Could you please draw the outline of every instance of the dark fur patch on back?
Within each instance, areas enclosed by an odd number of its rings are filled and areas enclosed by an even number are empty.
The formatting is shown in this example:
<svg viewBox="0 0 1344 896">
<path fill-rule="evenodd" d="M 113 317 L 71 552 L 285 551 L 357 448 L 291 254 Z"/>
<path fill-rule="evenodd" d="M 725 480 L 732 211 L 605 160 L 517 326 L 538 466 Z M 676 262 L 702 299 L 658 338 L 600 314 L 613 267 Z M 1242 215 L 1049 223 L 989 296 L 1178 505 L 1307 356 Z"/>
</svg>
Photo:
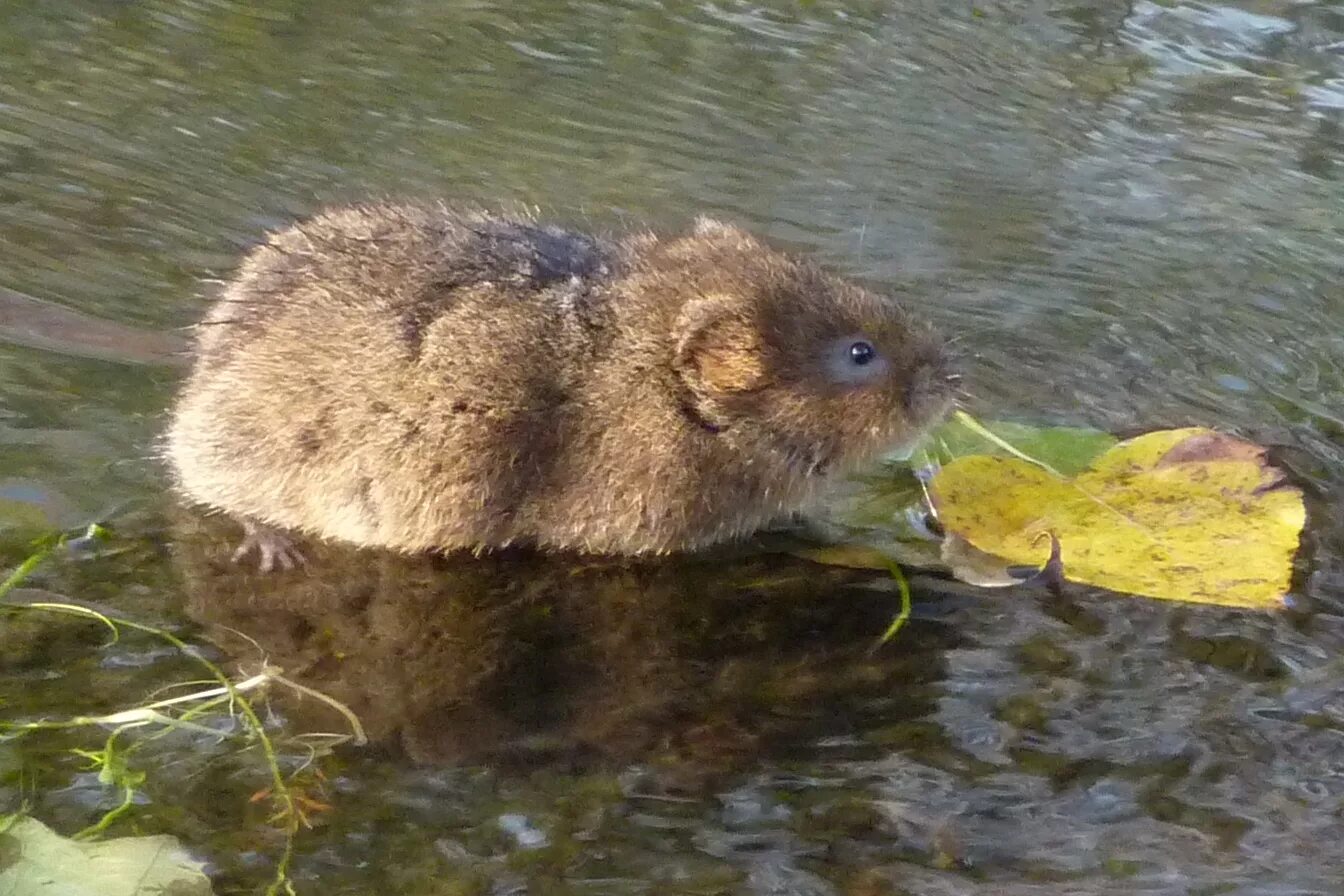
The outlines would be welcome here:
<svg viewBox="0 0 1344 896">
<path fill-rule="evenodd" d="M 551 284 L 573 278 L 587 279 L 601 277 L 609 273 L 609 260 L 602 244 L 593 237 L 552 226 L 542 226 L 514 221 L 485 223 L 475 230 L 483 262 L 493 269 L 492 274 L 529 282 L 535 288 L 543 288 Z"/>
<path fill-rule="evenodd" d="M 615 266 L 613 249 L 599 239 L 553 226 L 508 220 L 476 222 L 465 226 L 465 236 L 440 247 L 445 251 L 422 291 L 402 309 L 395 322 L 397 340 L 405 345 L 412 360 L 418 359 L 427 329 L 452 302 L 455 291 L 487 284 L 508 285 L 519 296 L 573 284 L 572 304 L 579 304 L 593 281 L 611 277 Z M 506 296 L 508 287 L 500 290 Z"/>
<path fill-rule="evenodd" d="M 314 427 L 306 427 L 300 431 L 295 440 L 295 447 L 304 457 L 310 457 L 318 452 L 322 445 L 321 439 Z"/>
</svg>

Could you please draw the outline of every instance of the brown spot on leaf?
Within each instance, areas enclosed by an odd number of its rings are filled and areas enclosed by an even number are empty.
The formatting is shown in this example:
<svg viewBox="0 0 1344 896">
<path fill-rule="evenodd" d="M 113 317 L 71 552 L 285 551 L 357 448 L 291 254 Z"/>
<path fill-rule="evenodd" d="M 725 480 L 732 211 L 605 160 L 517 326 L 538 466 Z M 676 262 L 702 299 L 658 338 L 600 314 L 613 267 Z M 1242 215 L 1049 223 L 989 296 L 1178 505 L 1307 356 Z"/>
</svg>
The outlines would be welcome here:
<svg viewBox="0 0 1344 896">
<path fill-rule="evenodd" d="M 1183 463 L 1204 462 L 1219 460 L 1263 462 L 1265 451 L 1261 446 L 1219 432 L 1201 432 L 1180 442 L 1167 451 L 1156 463 L 1157 468 Z"/>
</svg>

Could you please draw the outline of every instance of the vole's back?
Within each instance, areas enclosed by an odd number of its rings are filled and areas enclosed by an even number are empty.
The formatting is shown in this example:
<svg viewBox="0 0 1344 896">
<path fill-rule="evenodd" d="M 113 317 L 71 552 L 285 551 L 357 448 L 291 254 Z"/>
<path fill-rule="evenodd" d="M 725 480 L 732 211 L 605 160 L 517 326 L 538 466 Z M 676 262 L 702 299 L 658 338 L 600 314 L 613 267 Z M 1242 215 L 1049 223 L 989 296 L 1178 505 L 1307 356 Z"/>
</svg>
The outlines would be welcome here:
<svg viewBox="0 0 1344 896">
<path fill-rule="evenodd" d="M 442 208 L 376 207 L 337 211 L 280 233 L 252 252 L 199 328 L 196 366 L 185 388 L 169 435 L 168 452 L 187 494 L 241 517 L 361 543 L 416 549 L 510 541 L 521 497 L 541 484 L 535 479 L 554 463 L 582 375 L 610 337 L 610 310 L 598 292 L 622 263 L 618 248 L 590 237 L 515 219 L 458 214 Z"/>
<path fill-rule="evenodd" d="M 199 354 L 228 350 L 287 320 L 326 328 L 340 313 L 375 314 L 400 322 L 395 335 L 403 353 L 418 354 L 426 325 L 464 300 L 464 292 L 482 288 L 510 292 L 515 300 L 537 298 L 540 305 L 578 301 L 594 283 L 609 278 L 618 262 L 617 249 L 590 236 L 541 225 L 523 218 L 502 218 L 429 206 L 372 206 L 336 210 L 280 232 L 251 253 L 206 318 L 198 339 Z"/>
</svg>

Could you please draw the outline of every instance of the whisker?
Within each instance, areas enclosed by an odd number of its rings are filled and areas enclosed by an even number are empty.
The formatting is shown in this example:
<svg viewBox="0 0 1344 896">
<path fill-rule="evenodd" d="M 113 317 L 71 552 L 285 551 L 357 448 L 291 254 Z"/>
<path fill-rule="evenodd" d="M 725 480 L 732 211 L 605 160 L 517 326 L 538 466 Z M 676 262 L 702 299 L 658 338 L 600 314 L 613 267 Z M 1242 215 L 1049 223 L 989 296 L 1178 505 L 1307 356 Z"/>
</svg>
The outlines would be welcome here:
<svg viewBox="0 0 1344 896">
<path fill-rule="evenodd" d="M 949 346 L 958 344 L 966 341 L 970 338 L 986 333 L 996 332 L 1002 332 L 1004 327 L 997 325 L 986 325 L 981 327 L 968 330 L 962 330 L 950 336 L 944 338 L 944 342 Z"/>
</svg>

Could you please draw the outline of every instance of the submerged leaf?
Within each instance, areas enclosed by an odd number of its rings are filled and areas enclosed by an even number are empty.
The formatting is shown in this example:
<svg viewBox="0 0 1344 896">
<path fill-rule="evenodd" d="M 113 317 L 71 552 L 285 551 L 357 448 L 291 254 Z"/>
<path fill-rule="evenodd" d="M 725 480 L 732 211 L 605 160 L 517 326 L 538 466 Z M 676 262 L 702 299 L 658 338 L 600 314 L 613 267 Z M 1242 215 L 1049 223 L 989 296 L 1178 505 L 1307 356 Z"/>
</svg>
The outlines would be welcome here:
<svg viewBox="0 0 1344 896">
<path fill-rule="evenodd" d="M 799 547 L 791 551 L 792 555 L 830 566 L 859 569 L 888 569 L 893 561 L 891 557 L 876 548 L 858 544 L 836 544 L 832 545 Z"/>
<path fill-rule="evenodd" d="M 977 548 L 957 533 L 948 533 L 941 543 L 941 562 L 956 579 L 978 587 L 1006 587 L 1023 584 L 1024 576 L 1012 574 L 1010 562 Z"/>
<path fill-rule="evenodd" d="M 201 863 L 189 857 L 172 836 L 129 837 L 93 842 L 77 842 L 60 836 L 35 819 L 22 817 L 13 820 L 0 834 L 0 893 L 45 894 L 52 896 L 137 896 L 141 894 L 172 894 L 176 896 L 210 896 L 212 890 Z"/>
<path fill-rule="evenodd" d="M 811 535 L 827 543 L 824 547 L 794 549 L 793 553 L 823 564 L 856 568 L 888 569 L 892 562 L 915 567 L 941 567 L 939 539 L 923 523 L 924 486 L 908 466 L 893 462 L 884 465 L 882 471 L 854 477 L 831 492 L 827 507 L 818 509 L 808 521 Z"/>
<path fill-rule="evenodd" d="M 1048 555 L 1042 536 L 1054 535 L 1061 541 L 1064 570 L 1070 580 L 1158 598 L 1247 607 L 1278 607 L 1289 587 L 1293 558 L 1306 517 L 1301 492 L 1285 483 L 1280 472 L 1267 463 L 1263 448 L 1210 430 L 1194 428 L 1150 433 L 1112 447 L 1075 478 L 1062 478 L 1017 458 L 969 456 L 948 463 L 933 480 L 930 487 L 944 527 L 978 549 L 1012 564 L 1042 565 Z"/>
</svg>

